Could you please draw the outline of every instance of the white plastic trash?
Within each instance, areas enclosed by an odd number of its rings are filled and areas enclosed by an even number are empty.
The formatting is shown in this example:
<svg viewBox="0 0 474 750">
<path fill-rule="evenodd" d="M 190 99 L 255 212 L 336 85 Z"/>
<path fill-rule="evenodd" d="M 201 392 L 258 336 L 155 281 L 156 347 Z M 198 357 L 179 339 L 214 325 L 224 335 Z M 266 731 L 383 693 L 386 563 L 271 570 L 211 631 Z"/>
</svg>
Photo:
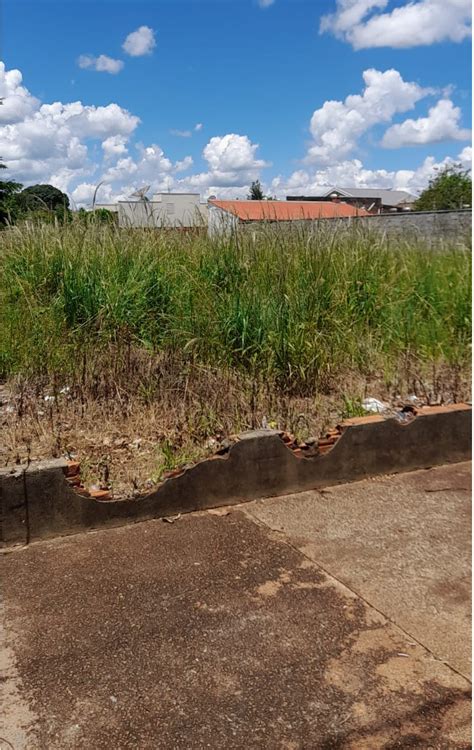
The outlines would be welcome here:
<svg viewBox="0 0 474 750">
<path fill-rule="evenodd" d="M 362 405 L 365 411 L 382 414 L 384 412 L 389 408 L 388 405 L 374 398 L 368 398 L 363 400 Z"/>
</svg>

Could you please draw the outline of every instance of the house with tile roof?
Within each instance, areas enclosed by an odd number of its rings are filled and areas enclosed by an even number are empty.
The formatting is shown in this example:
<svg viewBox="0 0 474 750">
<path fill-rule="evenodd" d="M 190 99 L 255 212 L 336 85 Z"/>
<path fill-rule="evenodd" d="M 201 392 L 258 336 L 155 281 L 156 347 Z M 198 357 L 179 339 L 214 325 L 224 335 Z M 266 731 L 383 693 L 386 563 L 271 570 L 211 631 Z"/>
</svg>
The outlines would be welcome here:
<svg viewBox="0 0 474 750">
<path fill-rule="evenodd" d="M 350 205 L 342 201 L 315 201 L 225 200 L 210 199 L 208 202 L 209 210 L 208 226 L 210 235 L 231 231 L 241 226 L 270 224 L 288 224 L 292 222 L 312 222 L 323 220 L 341 218 L 349 218 L 369 215 L 367 211 Z"/>
</svg>

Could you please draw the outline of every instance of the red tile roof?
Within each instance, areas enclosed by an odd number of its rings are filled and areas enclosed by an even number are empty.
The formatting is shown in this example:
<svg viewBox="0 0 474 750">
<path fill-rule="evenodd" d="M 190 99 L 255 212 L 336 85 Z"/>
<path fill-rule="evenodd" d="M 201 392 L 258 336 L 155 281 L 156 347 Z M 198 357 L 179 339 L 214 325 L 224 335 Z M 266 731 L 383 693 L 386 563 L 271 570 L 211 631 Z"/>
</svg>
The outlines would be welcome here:
<svg viewBox="0 0 474 750">
<path fill-rule="evenodd" d="M 371 215 L 366 211 L 342 202 L 326 201 L 279 201 L 229 200 L 213 200 L 208 203 L 236 216 L 242 221 L 280 221 L 303 220 L 314 220 L 324 218 L 333 218 L 363 216 Z"/>
</svg>

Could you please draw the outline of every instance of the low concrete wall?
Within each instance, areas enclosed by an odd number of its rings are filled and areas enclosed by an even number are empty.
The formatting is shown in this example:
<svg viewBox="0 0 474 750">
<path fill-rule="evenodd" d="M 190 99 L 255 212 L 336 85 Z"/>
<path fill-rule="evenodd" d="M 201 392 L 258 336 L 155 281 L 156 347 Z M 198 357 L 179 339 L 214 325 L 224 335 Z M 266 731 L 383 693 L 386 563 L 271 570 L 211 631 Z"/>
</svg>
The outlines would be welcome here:
<svg viewBox="0 0 474 750">
<path fill-rule="evenodd" d="M 227 454 L 215 456 L 165 480 L 154 492 L 134 500 L 104 500 L 79 494 L 71 485 L 75 478 L 66 479 L 71 467 L 68 461 L 58 460 L 34 464 L 23 470 L 15 468 L 0 470 L 1 545 L 8 546 L 81 531 L 248 501 L 262 497 L 284 494 L 353 481 L 369 476 L 417 469 L 469 459 L 471 454 L 471 408 L 464 404 L 447 407 L 426 407 L 407 424 L 377 416 L 346 421 L 326 440 L 321 441 L 321 450 L 314 455 L 306 454 L 297 447 L 293 450 L 282 440 L 282 433 L 267 430 L 245 433 L 230 448 Z"/>
<path fill-rule="evenodd" d="M 342 229 L 362 228 L 383 233 L 389 236 L 408 238 L 412 237 L 421 239 L 431 245 L 437 245 L 445 241 L 450 243 L 455 242 L 470 247 L 472 227 L 472 211 L 468 209 L 447 211 L 389 213 L 360 217 L 329 219 L 321 219 L 317 221 L 259 222 L 247 222 L 239 224 L 239 229 L 256 235 L 277 227 L 279 231 L 290 231 L 299 230 L 315 232 L 321 227 L 326 231 L 330 229 L 338 231 Z"/>
<path fill-rule="evenodd" d="M 456 239 L 470 239 L 472 230 L 472 212 L 470 208 L 460 210 L 421 212 L 408 212 L 376 215 L 368 217 L 362 217 L 354 220 L 357 225 L 361 225 L 393 235 L 416 235 L 431 243 L 445 239 L 449 240 Z"/>
</svg>

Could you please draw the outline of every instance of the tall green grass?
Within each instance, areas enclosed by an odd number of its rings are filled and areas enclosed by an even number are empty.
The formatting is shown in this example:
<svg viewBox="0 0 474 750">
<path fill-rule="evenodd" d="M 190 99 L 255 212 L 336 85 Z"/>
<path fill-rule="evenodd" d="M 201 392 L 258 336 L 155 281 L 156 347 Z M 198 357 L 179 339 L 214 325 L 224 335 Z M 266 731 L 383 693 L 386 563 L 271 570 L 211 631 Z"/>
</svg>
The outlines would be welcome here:
<svg viewBox="0 0 474 750">
<path fill-rule="evenodd" d="M 210 240 L 206 237 L 139 230 L 122 230 L 117 227 L 74 222 L 66 226 L 27 225 L 0 232 L 0 376 L 77 377 L 91 352 L 107 351 L 109 357 L 122 356 L 128 346 L 150 352 L 174 353 L 195 363 L 241 370 L 290 391 L 309 393 L 349 370 L 365 375 L 392 372 L 405 358 L 415 358 L 421 367 L 439 363 L 463 368 L 470 360 L 471 317 L 470 298 L 470 249 L 451 245 L 432 250 L 416 239 L 390 240 L 368 231 L 335 229 L 329 225 L 316 230 L 269 230 Z"/>
</svg>

